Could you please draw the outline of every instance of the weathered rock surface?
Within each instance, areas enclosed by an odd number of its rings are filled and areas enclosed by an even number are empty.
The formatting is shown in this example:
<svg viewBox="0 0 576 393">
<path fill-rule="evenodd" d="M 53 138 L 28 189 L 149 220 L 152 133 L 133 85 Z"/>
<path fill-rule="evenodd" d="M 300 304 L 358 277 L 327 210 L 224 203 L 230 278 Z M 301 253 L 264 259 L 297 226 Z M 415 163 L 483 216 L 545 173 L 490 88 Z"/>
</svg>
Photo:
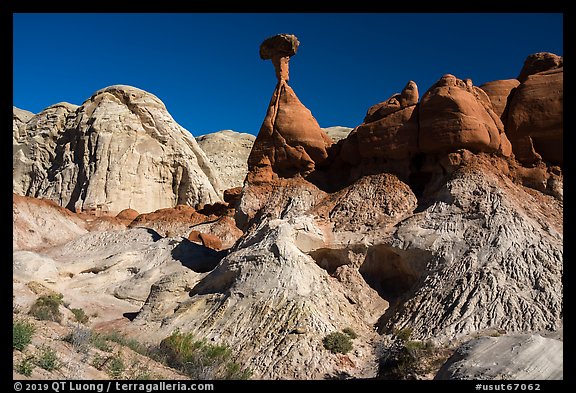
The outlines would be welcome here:
<svg viewBox="0 0 576 393">
<path fill-rule="evenodd" d="M 86 211 L 98 209 L 115 214 L 128 207 L 144 212 L 182 204 L 212 203 L 220 199 L 222 190 L 216 173 L 209 161 L 192 136 L 175 122 L 159 99 L 151 94 L 136 88 L 118 85 L 106 88 L 97 92 L 79 108 L 66 104 L 58 104 L 47 109 L 29 120 L 26 126 L 27 138 L 14 147 L 13 189 L 16 193 L 55 200 L 59 204 L 76 211 Z M 19 127 L 15 119 L 15 128 Z"/>
<path fill-rule="evenodd" d="M 162 236 L 167 237 L 187 237 L 189 230 L 193 226 L 217 217 L 210 217 L 200 213 L 195 209 L 189 206 L 183 205 L 178 205 L 173 208 L 160 209 L 153 212 L 139 215 L 130 222 L 129 226 L 133 228 L 142 227 L 152 229 Z"/>
<path fill-rule="evenodd" d="M 540 52 L 538 53 L 532 54 L 527 57 L 517 79 L 521 82 L 527 81 L 528 76 L 546 71 L 557 69 L 563 67 L 563 57 L 547 52 Z"/>
<path fill-rule="evenodd" d="M 330 127 L 322 128 L 322 130 L 329 136 L 332 141 L 336 143 L 340 140 L 345 139 L 350 133 L 353 129 L 349 127 L 337 126 L 334 126 Z"/>
<path fill-rule="evenodd" d="M 563 165 L 563 67 L 550 70 L 530 75 L 526 79 L 516 90 L 510 102 L 507 123 L 507 135 L 512 143 L 514 154 L 519 161 L 526 164 L 533 164 L 541 159 L 554 165 Z"/>
<path fill-rule="evenodd" d="M 442 367 L 434 379 L 473 380 L 563 380 L 563 342 L 558 340 L 543 337 L 539 335 L 511 335 L 496 337 L 484 337 L 472 340 L 461 345 L 447 362 Z"/>
<path fill-rule="evenodd" d="M 437 153 L 448 152 L 462 148 L 477 152 L 494 152 L 499 151 L 505 155 L 510 155 L 509 144 L 506 138 L 503 125 L 497 114 L 492 110 L 489 97 L 480 88 L 473 86 L 471 80 L 464 81 L 448 74 L 443 77 L 426 92 L 422 98 L 419 107 L 419 150 L 425 153 Z"/>
<path fill-rule="evenodd" d="M 254 135 L 227 130 L 217 132 L 196 137 L 198 144 L 205 153 L 216 171 L 217 175 L 221 182 L 223 189 L 229 189 L 237 187 L 242 187 L 248 171 L 247 161 L 255 139 Z"/>
<path fill-rule="evenodd" d="M 485 83 L 480 86 L 481 89 L 486 92 L 486 93 L 490 99 L 494 112 L 498 115 L 506 128 L 507 118 L 507 114 L 505 110 L 507 106 L 511 92 L 521 84 L 517 79 L 507 79 L 505 80 L 498 80 Z"/>
<path fill-rule="evenodd" d="M 505 174 L 510 169 L 502 160 L 481 155 L 469 155 L 467 161 L 443 181 L 436 191 L 432 191 L 428 208 L 402 221 L 387 244 L 399 250 L 421 250 L 429 253 L 429 257 L 412 288 L 384 314 L 380 322 L 381 331 L 388 331 L 393 328 L 411 327 L 415 338 L 444 340 L 458 338 L 482 329 L 495 328 L 510 332 L 545 330 L 556 330 L 562 326 L 563 303 L 562 296 L 563 250 L 563 236 L 562 203 L 551 196 L 541 194 L 514 184 Z"/>
<path fill-rule="evenodd" d="M 261 46 L 260 53 L 262 59 L 272 59 L 275 67 L 278 81 L 267 111 L 266 116 L 248 158 L 249 181 L 258 182 L 272 180 L 273 176 L 291 177 L 297 174 L 307 174 L 313 171 L 317 165 L 322 163 L 328 156 L 327 149 L 333 142 L 322 130 L 311 113 L 300 101 L 288 83 L 288 65 L 289 57 L 296 53 L 298 42 L 295 36 L 285 35 L 278 35 L 265 40 Z"/>
</svg>

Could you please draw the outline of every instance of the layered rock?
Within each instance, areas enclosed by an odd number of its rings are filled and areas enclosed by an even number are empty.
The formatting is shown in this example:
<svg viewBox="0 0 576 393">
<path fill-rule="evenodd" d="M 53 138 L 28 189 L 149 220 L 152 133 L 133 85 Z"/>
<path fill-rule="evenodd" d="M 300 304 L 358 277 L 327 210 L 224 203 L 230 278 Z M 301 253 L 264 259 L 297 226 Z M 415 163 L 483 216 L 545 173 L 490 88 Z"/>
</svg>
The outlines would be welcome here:
<svg viewBox="0 0 576 393">
<path fill-rule="evenodd" d="M 262 59 L 272 59 L 275 68 L 278 81 L 268 108 L 267 113 L 248 159 L 249 180 L 254 182 L 269 181 L 278 176 L 283 177 L 289 177 L 299 174 L 309 174 L 328 157 L 327 149 L 332 143 L 331 139 L 324 133 L 311 113 L 300 101 L 288 84 L 288 63 L 290 56 L 295 55 L 299 43 L 294 35 L 277 35 L 266 40 L 261 44 L 260 53 Z"/>
<path fill-rule="evenodd" d="M 514 154 L 518 160 L 526 164 L 532 164 L 541 159 L 555 165 L 563 165 L 563 68 L 559 67 L 527 76 L 524 82 L 519 85 L 511 99 L 509 106 L 507 122 L 507 135 L 512 143 Z"/>
<path fill-rule="evenodd" d="M 489 96 L 494 112 L 500 117 L 506 129 L 507 116 L 507 112 L 505 113 L 509 100 L 510 95 L 515 88 L 519 86 L 520 82 L 516 79 L 508 79 L 504 80 L 498 80 L 485 83 L 479 87 Z"/>
<path fill-rule="evenodd" d="M 472 85 L 472 81 L 468 79 L 464 81 L 448 74 L 444 76 L 425 93 L 421 100 L 419 108 L 419 150 L 425 153 L 436 153 L 453 151 L 460 148 L 468 149 L 474 152 L 500 152 L 507 157 L 511 154 L 511 148 L 505 134 L 503 125 L 499 117 L 491 108 L 490 100 L 484 91 Z"/>
<path fill-rule="evenodd" d="M 14 155 L 14 191 L 25 195 L 49 198 L 72 210 L 79 211 L 101 210 L 114 214 L 128 207 L 145 212 L 181 204 L 193 205 L 218 201 L 222 190 L 215 171 L 204 153 L 190 134 L 175 122 L 159 99 L 151 94 L 132 87 L 119 85 L 106 88 L 97 92 L 79 108 L 61 105 L 51 107 L 28 121 L 26 128 L 29 136 Z"/>
<path fill-rule="evenodd" d="M 224 189 L 228 189 L 242 186 L 248 171 L 247 161 L 255 139 L 253 135 L 244 133 L 240 133 L 229 130 L 224 130 L 202 136 L 196 137 L 198 144 L 205 153 L 212 164 Z"/>
<path fill-rule="evenodd" d="M 48 197 L 48 193 L 43 190 L 49 182 L 48 173 L 55 163 L 57 146 L 64 136 L 68 121 L 74 119 L 76 115 L 77 106 L 67 103 L 58 103 L 47 108 L 35 115 L 17 108 L 13 108 L 13 192 L 23 196 Z"/>
<path fill-rule="evenodd" d="M 451 358 L 441 368 L 435 378 L 441 380 L 532 380 L 563 380 L 563 341 L 543 337 L 539 335 L 512 335 L 496 337 L 483 337 L 469 341 L 459 346 Z"/>
</svg>

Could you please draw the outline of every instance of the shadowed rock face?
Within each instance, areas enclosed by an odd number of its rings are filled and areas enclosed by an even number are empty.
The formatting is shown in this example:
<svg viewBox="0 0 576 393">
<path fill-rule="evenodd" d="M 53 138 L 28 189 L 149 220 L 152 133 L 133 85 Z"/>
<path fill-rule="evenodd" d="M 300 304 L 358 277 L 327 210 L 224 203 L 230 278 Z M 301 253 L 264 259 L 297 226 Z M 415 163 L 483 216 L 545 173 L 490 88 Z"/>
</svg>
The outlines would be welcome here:
<svg viewBox="0 0 576 393">
<path fill-rule="evenodd" d="M 485 83 L 480 86 L 481 89 L 486 92 L 491 101 L 493 110 L 500 117 L 506 129 L 506 122 L 507 112 L 505 113 L 511 92 L 517 87 L 519 86 L 520 82 L 516 79 L 509 79 L 505 80 L 498 80 Z"/>
<path fill-rule="evenodd" d="M 296 53 L 298 42 L 295 36 L 289 35 L 278 35 L 265 40 L 261 46 L 260 52 L 262 59 L 272 59 L 275 67 L 278 83 L 268 107 L 267 113 L 248 159 L 249 181 L 256 182 L 263 182 L 270 181 L 277 176 L 284 177 L 290 177 L 299 173 L 304 175 L 310 173 L 328 157 L 327 148 L 332 144 L 332 140 L 322 130 L 310 111 L 302 104 L 294 92 L 288 85 L 288 63 L 290 56 Z"/>
<path fill-rule="evenodd" d="M 516 158 L 521 162 L 531 165 L 541 159 L 547 162 L 557 165 L 563 165 L 563 68 L 561 67 L 530 75 L 526 79 L 515 91 L 510 101 L 507 122 L 507 133 L 512 143 Z"/>
<path fill-rule="evenodd" d="M 539 52 L 528 56 L 525 61 L 522 70 L 517 78 L 520 82 L 524 82 L 527 80 L 528 76 L 550 70 L 561 68 L 563 67 L 563 57 L 547 52 Z"/>
</svg>

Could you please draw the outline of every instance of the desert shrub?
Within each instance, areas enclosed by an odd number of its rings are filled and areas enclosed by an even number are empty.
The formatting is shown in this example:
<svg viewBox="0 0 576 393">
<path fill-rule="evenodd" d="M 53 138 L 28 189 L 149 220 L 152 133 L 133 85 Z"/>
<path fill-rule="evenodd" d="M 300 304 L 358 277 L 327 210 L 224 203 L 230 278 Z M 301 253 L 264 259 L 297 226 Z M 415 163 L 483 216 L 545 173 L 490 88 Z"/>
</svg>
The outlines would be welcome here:
<svg viewBox="0 0 576 393">
<path fill-rule="evenodd" d="M 395 336 L 397 339 L 405 342 L 409 340 L 412 334 L 413 330 L 410 328 L 402 328 L 404 329 L 397 330 L 396 329 Z"/>
<path fill-rule="evenodd" d="M 348 327 L 342 330 L 342 332 L 346 334 L 351 339 L 356 339 L 358 337 L 354 330 Z"/>
<path fill-rule="evenodd" d="M 19 373 L 25 376 L 30 377 L 33 370 L 35 366 L 34 363 L 34 358 L 33 354 L 28 356 L 24 357 L 20 362 L 15 365 L 15 370 Z"/>
<path fill-rule="evenodd" d="M 62 319 L 62 314 L 59 309 L 59 307 L 63 302 L 63 294 L 51 294 L 53 295 L 42 296 L 38 298 L 32 306 L 29 312 L 30 314 L 39 320 L 43 320 L 52 321 L 60 323 Z"/>
<path fill-rule="evenodd" d="M 401 380 L 414 379 L 419 379 L 421 376 L 436 372 L 444 362 L 450 355 L 452 351 L 442 348 L 436 348 L 431 341 L 419 341 L 415 340 L 403 341 L 399 339 L 388 349 L 386 356 L 380 360 L 380 364 L 379 377 L 386 379 L 397 379 Z"/>
<path fill-rule="evenodd" d="M 121 345 L 128 347 L 134 351 L 141 354 L 146 355 L 148 354 L 148 348 L 137 340 L 121 335 L 117 332 L 113 332 L 102 335 L 102 338 L 109 341 L 115 342 Z"/>
<path fill-rule="evenodd" d="M 101 334 L 92 332 L 90 338 L 90 343 L 96 348 L 103 351 L 107 352 L 111 352 L 112 348 L 109 343 L 105 336 Z"/>
<path fill-rule="evenodd" d="M 81 353 L 87 353 L 90 347 L 91 341 L 92 332 L 88 329 L 80 326 L 75 327 L 69 334 L 61 339 L 71 344 L 75 351 Z"/>
<path fill-rule="evenodd" d="M 43 346 L 39 348 L 40 352 L 37 356 L 35 362 L 38 366 L 48 371 L 52 371 L 58 369 L 61 365 L 59 361 L 56 353 L 53 349 L 48 346 Z"/>
<path fill-rule="evenodd" d="M 86 314 L 83 309 L 77 308 L 73 308 L 69 310 L 74 314 L 74 316 L 76 321 L 83 324 L 87 324 L 89 320 L 89 316 L 87 315 Z"/>
<path fill-rule="evenodd" d="M 350 337 L 346 334 L 338 332 L 333 332 L 323 338 L 323 344 L 325 348 L 333 353 L 342 353 L 344 354 L 348 352 L 352 349 L 352 342 Z"/>
<path fill-rule="evenodd" d="M 13 348 L 18 350 L 23 351 L 28 344 L 30 344 L 33 335 L 35 331 L 34 325 L 29 322 L 21 321 L 13 322 Z"/>
<path fill-rule="evenodd" d="M 122 358 L 119 353 L 108 360 L 107 365 L 107 372 L 110 377 L 114 379 L 121 379 L 126 367 Z"/>
<path fill-rule="evenodd" d="M 230 348 L 226 345 L 210 344 L 203 340 L 196 340 L 191 333 L 181 333 L 177 331 L 170 336 L 166 338 L 155 348 L 151 349 L 150 353 L 153 358 L 183 372 L 193 379 L 248 379 L 251 375 L 251 371 L 230 360 L 232 352 Z"/>
</svg>

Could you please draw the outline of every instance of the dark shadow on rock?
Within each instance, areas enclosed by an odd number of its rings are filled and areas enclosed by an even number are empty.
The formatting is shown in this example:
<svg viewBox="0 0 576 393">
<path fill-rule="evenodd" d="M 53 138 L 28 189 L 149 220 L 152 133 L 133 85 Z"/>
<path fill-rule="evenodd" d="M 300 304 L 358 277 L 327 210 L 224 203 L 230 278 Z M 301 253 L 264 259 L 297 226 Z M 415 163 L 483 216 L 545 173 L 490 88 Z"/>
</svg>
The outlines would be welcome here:
<svg viewBox="0 0 576 393">
<path fill-rule="evenodd" d="M 138 316 L 139 312 L 125 312 L 127 313 L 123 313 L 123 317 L 127 318 L 128 320 L 132 321 Z"/>
<path fill-rule="evenodd" d="M 201 273 L 209 272 L 213 270 L 227 253 L 227 251 L 216 251 L 194 243 L 184 238 L 172 251 L 172 257 L 182 263 L 182 265 L 196 272 Z"/>
<path fill-rule="evenodd" d="M 161 239 L 163 237 L 154 230 L 150 228 L 145 228 L 148 233 L 152 236 L 152 240 L 155 242 Z"/>
</svg>

